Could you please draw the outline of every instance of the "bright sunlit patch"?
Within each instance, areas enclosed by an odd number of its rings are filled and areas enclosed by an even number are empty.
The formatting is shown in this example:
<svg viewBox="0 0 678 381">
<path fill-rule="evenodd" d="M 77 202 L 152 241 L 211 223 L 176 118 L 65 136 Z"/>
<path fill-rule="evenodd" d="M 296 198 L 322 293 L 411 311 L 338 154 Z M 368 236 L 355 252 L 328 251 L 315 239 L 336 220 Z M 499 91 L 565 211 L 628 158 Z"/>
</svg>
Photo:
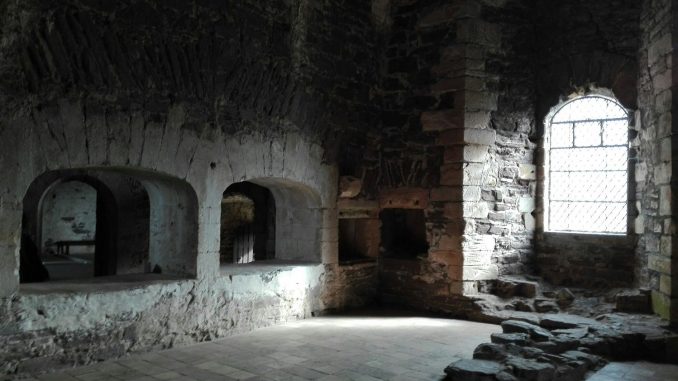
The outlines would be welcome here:
<svg viewBox="0 0 678 381">
<path fill-rule="evenodd" d="M 363 317 L 343 317 L 341 318 L 321 318 L 288 324 L 287 326 L 292 328 L 311 327 L 341 328 L 372 329 L 406 328 L 429 327 L 451 327 L 458 326 L 462 323 L 452 320 L 410 317 L 393 317 L 377 318 L 371 317 L 367 318 Z"/>
</svg>

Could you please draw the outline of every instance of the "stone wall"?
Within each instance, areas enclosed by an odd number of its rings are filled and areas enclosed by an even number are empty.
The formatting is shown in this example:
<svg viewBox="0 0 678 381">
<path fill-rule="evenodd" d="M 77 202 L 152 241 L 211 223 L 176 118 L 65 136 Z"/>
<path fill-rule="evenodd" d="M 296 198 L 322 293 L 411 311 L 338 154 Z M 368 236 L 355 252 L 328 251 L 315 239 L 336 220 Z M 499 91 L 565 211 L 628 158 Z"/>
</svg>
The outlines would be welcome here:
<svg viewBox="0 0 678 381">
<path fill-rule="evenodd" d="M 93 293 L 90 285 L 84 284 L 68 288 L 46 284 L 32 284 L 11 300 L 5 300 L 0 308 L 2 319 L 0 327 L 0 374 L 37 372 L 98 361 L 132 352 L 166 348 L 213 339 L 285 321 L 304 318 L 329 310 L 361 305 L 374 298 L 374 272 L 356 268 L 344 269 L 329 265 L 276 267 L 255 271 L 226 273 L 209 281 L 174 281 L 150 280 L 140 286 L 130 289 L 125 286 L 110 284 Z"/>
<path fill-rule="evenodd" d="M 674 322 L 678 321 L 678 298 L 676 274 L 676 258 L 673 247 L 673 238 L 676 234 L 673 215 L 676 192 L 672 183 L 675 169 L 673 163 L 673 135 L 676 130 L 676 122 L 672 116 L 676 106 L 673 94 L 675 73 L 672 63 L 674 56 L 675 14 L 676 10 L 673 1 L 649 1 L 644 3 L 641 18 L 642 29 L 640 55 L 639 104 L 640 110 L 636 124 L 637 137 L 632 144 L 639 154 L 635 167 L 636 190 L 638 197 L 637 207 L 639 212 L 635 228 L 641 237 L 637 249 L 637 265 L 640 283 L 652 289 L 652 299 L 654 311 Z"/>
<path fill-rule="evenodd" d="M 569 287 L 602 289 L 620 287 L 634 287 L 635 258 L 633 251 L 628 249 L 633 246 L 636 237 L 632 235 L 626 236 L 615 236 L 601 237 L 596 235 L 560 233 L 544 234 L 540 246 L 537 264 L 540 277 L 552 284 Z"/>
<path fill-rule="evenodd" d="M 390 301 L 404 301 L 419 307 L 452 310 L 459 305 L 459 295 L 476 293 L 476 281 L 531 270 L 533 260 L 532 239 L 534 199 L 535 195 L 533 157 L 535 145 L 529 138 L 534 132 L 534 90 L 530 61 L 532 35 L 530 14 L 534 10 L 517 1 L 504 3 L 467 1 L 407 1 L 393 3 L 389 37 L 385 48 L 381 86 L 382 132 L 379 142 L 379 162 L 369 177 L 378 191 L 380 208 L 424 209 L 426 215 L 428 255 L 414 260 L 382 260 L 379 291 Z"/>
<path fill-rule="evenodd" d="M 85 183 L 74 181 L 59 184 L 54 187 L 44 196 L 43 205 L 41 246 L 43 254 L 47 249 L 56 252 L 55 241 L 72 240 L 78 241 L 94 240 L 96 232 L 96 190 Z M 74 247 L 71 252 L 87 251 L 87 247 Z M 90 253 L 93 248 L 89 247 Z"/>
<path fill-rule="evenodd" d="M 503 3 L 487 2 L 463 26 L 467 56 L 465 78 L 466 89 L 465 118 L 466 151 L 489 148 L 489 156 L 464 157 L 464 215 L 467 225 L 465 237 L 465 277 L 467 292 L 475 292 L 473 281 L 504 275 L 530 273 L 534 271 L 534 255 L 533 244 L 536 180 L 534 163 L 535 143 L 535 108 L 534 58 L 533 8 L 528 1 L 508 1 Z M 495 139 L 485 141 L 477 137 L 486 129 L 496 131 Z M 473 261 L 486 264 L 473 266 Z"/>
<path fill-rule="evenodd" d="M 123 354 L 191 342 L 364 303 L 375 297 L 375 267 L 337 267 L 337 170 L 347 158 L 336 151 L 342 143 L 359 148 L 377 113 L 369 95 L 376 78 L 376 41 L 370 3 L 356 0 L 296 1 L 168 2 L 151 0 L 131 3 L 78 0 L 61 2 L 43 1 L 1 3 L 0 92 L 0 140 L 5 148 L 0 153 L 0 171 L 7 180 L 0 185 L 0 329 L 3 372 L 35 370 L 85 363 Z M 72 289 L 65 285 L 19 285 L 19 252 L 23 198 L 32 181 L 50 170 L 87 169 L 132 173 L 149 193 L 151 226 L 166 227 L 160 235 L 151 230 L 150 252 L 161 246 L 184 266 L 174 271 L 181 279 L 164 275 L 125 276 L 113 286 L 104 280 Z M 222 194 L 230 184 L 247 180 L 288 189 L 280 195 L 304 199 L 316 232 L 312 237 L 288 236 L 289 245 L 311 239 L 317 265 L 256 271 L 245 275 L 219 273 L 219 231 Z M 284 218 L 295 218 L 290 204 Z M 192 243 L 191 249 L 176 243 Z"/>
</svg>

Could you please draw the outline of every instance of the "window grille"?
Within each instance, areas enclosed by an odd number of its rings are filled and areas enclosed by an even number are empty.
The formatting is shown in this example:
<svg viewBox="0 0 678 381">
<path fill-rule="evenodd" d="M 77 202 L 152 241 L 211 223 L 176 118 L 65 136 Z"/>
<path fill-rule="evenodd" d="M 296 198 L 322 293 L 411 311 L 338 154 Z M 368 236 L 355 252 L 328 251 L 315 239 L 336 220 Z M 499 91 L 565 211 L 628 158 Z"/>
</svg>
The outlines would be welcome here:
<svg viewBox="0 0 678 381">
<path fill-rule="evenodd" d="M 628 114 L 616 101 L 600 96 L 586 96 L 574 100 L 564 105 L 552 118 L 548 138 L 548 158 L 547 197 L 545 201 L 547 230 L 555 232 L 626 233 L 627 229 Z"/>
</svg>

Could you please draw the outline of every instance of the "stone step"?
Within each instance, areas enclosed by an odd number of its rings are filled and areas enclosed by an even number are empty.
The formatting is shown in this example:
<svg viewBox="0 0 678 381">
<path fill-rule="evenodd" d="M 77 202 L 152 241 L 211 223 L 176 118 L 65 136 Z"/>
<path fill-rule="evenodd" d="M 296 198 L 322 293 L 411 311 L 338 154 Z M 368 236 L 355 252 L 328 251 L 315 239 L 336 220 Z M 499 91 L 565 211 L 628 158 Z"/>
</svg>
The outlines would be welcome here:
<svg viewBox="0 0 678 381">
<path fill-rule="evenodd" d="M 620 312 L 635 313 L 642 313 L 647 314 L 652 313 L 650 293 L 649 290 L 626 290 L 615 295 L 616 311 Z"/>
<path fill-rule="evenodd" d="M 450 364 L 444 370 L 448 377 L 447 380 L 480 381 L 496 381 L 496 375 L 501 372 L 504 368 L 501 364 L 492 361 L 472 359 L 461 359 Z"/>
<path fill-rule="evenodd" d="M 538 295 L 539 287 L 537 282 L 525 280 L 520 278 L 504 277 L 496 280 L 496 283 L 494 289 L 494 294 L 502 298 L 522 297 L 529 298 L 534 298 Z"/>
</svg>

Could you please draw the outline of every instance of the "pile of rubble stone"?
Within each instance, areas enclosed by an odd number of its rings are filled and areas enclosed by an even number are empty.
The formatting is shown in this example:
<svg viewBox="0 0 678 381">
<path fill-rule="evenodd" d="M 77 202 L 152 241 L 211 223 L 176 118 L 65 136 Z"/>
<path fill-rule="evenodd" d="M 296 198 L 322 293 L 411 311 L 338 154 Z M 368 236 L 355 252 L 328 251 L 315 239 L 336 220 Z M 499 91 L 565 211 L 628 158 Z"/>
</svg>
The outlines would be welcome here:
<svg viewBox="0 0 678 381">
<path fill-rule="evenodd" d="M 537 321 L 517 320 L 505 320 L 501 325 L 503 332 L 491 335 L 491 343 L 480 344 L 474 352 L 473 360 L 463 359 L 452 363 L 444 370 L 450 380 L 479 381 L 498 380 L 502 381 L 515 380 L 583 380 L 588 372 L 599 368 L 605 364 L 604 357 L 617 359 L 630 358 L 642 346 L 645 338 L 644 334 L 616 330 L 595 320 L 574 315 L 562 314 L 547 314 Z"/>
<path fill-rule="evenodd" d="M 623 360 L 645 359 L 649 361 L 678 363 L 678 334 L 666 328 L 659 317 L 651 314 L 649 291 L 620 289 L 602 291 L 555 288 L 535 277 L 519 277 L 513 276 L 479 283 L 480 294 L 475 298 L 475 304 L 478 308 L 476 315 L 470 317 L 477 320 L 501 324 L 503 332 L 491 335 L 491 343 L 480 344 L 474 352 L 472 360 L 464 359 L 453 362 L 445 369 L 448 379 L 470 381 L 483 380 L 583 380 L 587 374 L 605 365 L 606 359 Z"/>
</svg>

